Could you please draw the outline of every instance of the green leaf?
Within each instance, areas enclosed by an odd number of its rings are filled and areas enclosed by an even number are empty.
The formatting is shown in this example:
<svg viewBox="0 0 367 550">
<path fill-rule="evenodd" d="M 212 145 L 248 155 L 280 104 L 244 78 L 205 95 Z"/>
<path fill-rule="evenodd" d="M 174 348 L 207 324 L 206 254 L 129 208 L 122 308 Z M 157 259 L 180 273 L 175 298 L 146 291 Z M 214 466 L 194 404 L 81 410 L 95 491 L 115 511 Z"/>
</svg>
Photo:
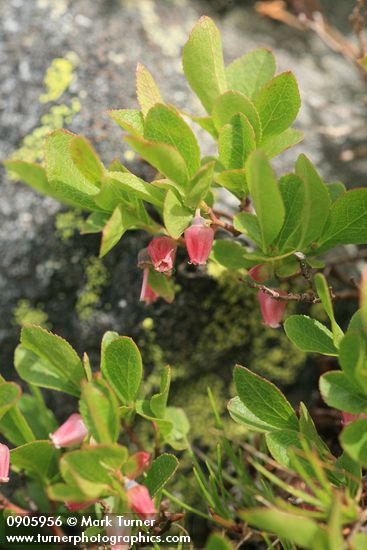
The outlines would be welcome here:
<svg viewBox="0 0 367 550">
<path fill-rule="evenodd" d="M 274 427 L 260 418 L 253 414 L 251 410 L 244 404 L 238 396 L 233 398 L 228 402 L 227 407 L 230 415 L 234 421 L 247 427 L 252 430 L 257 431 L 255 432 L 265 433 L 274 429 Z"/>
<path fill-rule="evenodd" d="M 123 208 L 121 206 L 117 206 L 113 212 L 111 216 L 103 228 L 102 235 L 99 257 L 103 257 L 118 243 L 125 232 L 135 224 L 124 224 Z"/>
<path fill-rule="evenodd" d="M 174 108 L 162 104 L 158 104 L 150 109 L 146 117 L 144 133 L 144 138 L 149 141 L 159 143 L 164 143 L 173 147 L 180 153 L 186 164 L 189 176 L 191 178 L 200 167 L 200 151 L 198 143 L 194 134 L 191 129 Z"/>
<path fill-rule="evenodd" d="M 115 443 L 118 439 L 120 426 L 119 417 L 118 404 L 115 395 L 104 381 L 98 380 L 82 383 L 81 397 L 79 406 L 80 412 L 87 427 L 89 432 L 97 442 L 103 444 Z"/>
<path fill-rule="evenodd" d="M 358 332 L 349 329 L 345 336 L 340 342 L 339 355 L 339 362 L 346 376 L 359 388 L 362 393 L 367 395 L 367 380 L 366 357 L 366 341 L 364 335 Z"/>
<path fill-rule="evenodd" d="M 304 139 L 304 134 L 300 131 L 292 128 L 288 128 L 281 133 L 277 135 L 273 135 L 269 136 L 263 140 L 261 144 L 261 148 L 265 151 L 267 158 L 270 159 L 278 155 L 284 151 L 292 147 Z"/>
<path fill-rule="evenodd" d="M 213 244 L 212 250 L 210 255 L 210 259 L 228 269 L 238 269 L 251 267 L 255 264 L 246 259 L 247 250 L 238 242 L 230 240 L 215 240 Z"/>
<path fill-rule="evenodd" d="M 274 459 L 285 468 L 292 468 L 292 459 L 289 452 L 291 450 L 298 449 L 299 451 L 303 451 L 301 440 L 308 440 L 308 438 L 304 435 L 295 430 L 284 429 L 270 432 L 266 434 L 265 438 L 269 451 Z M 309 442 L 309 446 L 312 446 L 312 442 Z"/>
<path fill-rule="evenodd" d="M 271 243 L 275 240 L 281 229 L 285 218 L 285 211 L 282 198 L 277 181 L 274 176 L 272 169 L 263 152 L 260 150 L 252 153 L 249 158 L 246 164 L 247 176 L 247 181 L 254 205 L 260 226 L 263 250 L 266 250 Z"/>
<path fill-rule="evenodd" d="M 211 161 L 201 167 L 193 177 L 189 183 L 188 188 L 185 199 L 185 204 L 190 207 L 194 208 L 198 207 L 199 203 L 205 198 L 213 182 L 214 170 L 215 161 Z"/>
<path fill-rule="evenodd" d="M 21 388 L 17 384 L 10 382 L 0 382 L 0 418 L 2 418 L 17 402 L 21 395 Z"/>
<path fill-rule="evenodd" d="M 205 547 L 205 550 L 233 550 L 234 547 L 228 539 L 218 534 L 213 534 L 211 535 L 210 535 L 209 539 Z"/>
<path fill-rule="evenodd" d="M 212 110 L 213 104 L 217 96 L 225 92 L 227 88 L 220 33 L 213 20 L 208 17 L 201 17 L 194 27 L 188 40 L 183 49 L 183 69 L 186 77 L 191 87 L 198 97 L 206 110 L 210 114 Z"/>
<path fill-rule="evenodd" d="M 97 154 L 89 141 L 82 136 L 75 136 L 70 142 L 70 150 L 71 158 L 81 174 L 91 183 L 99 187 L 104 172 L 104 168 Z"/>
<path fill-rule="evenodd" d="M 110 484 L 115 477 L 115 471 L 120 469 L 127 459 L 128 455 L 126 448 L 118 445 L 100 445 L 91 447 L 86 446 L 79 450 L 65 453 L 60 460 L 60 469 L 63 477 L 68 485 L 75 486 L 89 499 L 96 499 L 101 496 L 105 496 L 114 492 Z"/>
<path fill-rule="evenodd" d="M 186 163 L 182 156 L 173 146 L 165 144 L 152 142 L 141 138 L 129 136 L 124 138 L 145 160 L 168 178 L 177 183 L 184 188 L 186 187 L 188 180 L 188 173 Z"/>
<path fill-rule="evenodd" d="M 245 169 L 237 169 L 235 170 L 229 170 L 221 172 L 215 175 L 215 181 L 220 185 L 228 190 L 240 199 L 244 197 L 248 194 L 248 189 L 246 180 Z"/>
<path fill-rule="evenodd" d="M 236 366 L 234 370 L 234 378 L 236 389 L 240 398 L 243 403 L 249 410 L 251 414 L 262 423 L 265 423 L 270 431 L 275 429 L 293 429 L 298 430 L 298 421 L 293 409 L 284 396 L 276 386 L 263 378 L 255 374 L 245 367 Z"/>
<path fill-rule="evenodd" d="M 52 433 L 58 428 L 58 424 L 52 411 L 46 407 L 40 388 L 35 387 L 30 387 L 34 395 L 27 394 L 23 394 L 19 402 L 19 410 L 23 416 L 23 419 L 27 418 L 27 427 L 31 429 L 31 433 L 34 434 L 32 440 L 37 439 L 39 440 L 48 439 L 50 433 Z M 29 441 L 28 437 L 25 441 L 23 436 L 20 445 Z"/>
<path fill-rule="evenodd" d="M 250 238 L 257 244 L 261 246 L 262 242 L 262 238 L 261 231 L 257 216 L 248 212 L 241 212 L 233 217 L 233 224 L 235 229 L 246 235 Z"/>
<path fill-rule="evenodd" d="M 190 429 L 190 425 L 186 415 L 183 409 L 178 407 L 166 407 L 165 420 L 169 420 L 172 424 L 172 428 L 167 435 L 163 436 L 166 443 L 176 450 L 185 450 L 188 446 L 187 437 L 186 437 Z"/>
<path fill-rule="evenodd" d="M 335 468 L 344 470 L 341 477 L 340 472 L 338 472 L 338 477 L 341 481 L 348 489 L 350 495 L 354 498 L 359 490 L 361 480 L 362 476 L 362 470 L 360 466 L 356 461 L 352 460 L 350 456 L 344 451 L 338 458 L 335 463 Z"/>
<path fill-rule="evenodd" d="M 254 98 L 261 89 L 274 75 L 276 67 L 275 58 L 270 50 L 263 48 L 258 48 L 233 61 L 226 69 L 227 80 L 229 89 L 239 91 L 250 98 Z"/>
<path fill-rule="evenodd" d="M 248 155 L 256 148 L 256 140 L 253 128 L 246 117 L 241 112 L 231 118 L 231 123 L 223 126 L 220 131 L 218 145 L 219 155 L 219 159 L 222 165 L 228 170 L 233 169 L 243 168 Z"/>
<path fill-rule="evenodd" d="M 77 503 L 77 502 L 81 503 L 87 501 L 84 493 L 74 485 L 72 486 L 62 483 L 57 483 L 47 488 L 47 493 L 50 499 L 54 501 L 69 502 Z"/>
<path fill-rule="evenodd" d="M 259 115 L 253 103 L 245 96 L 239 92 L 229 91 L 217 98 L 214 104 L 212 116 L 215 127 L 219 130 L 225 125 L 230 123 L 233 116 L 241 112 L 248 120 L 253 129 L 257 143 L 260 143 L 261 139 L 262 133 Z"/>
<path fill-rule="evenodd" d="M 85 379 L 84 370 L 80 359 L 73 348 L 62 338 L 47 331 L 39 327 L 31 326 L 22 329 L 21 336 L 21 345 L 17 347 L 15 354 L 15 367 L 19 375 L 26 381 L 34 385 L 55 389 L 75 396 L 79 396 L 80 390 L 80 382 Z"/>
<path fill-rule="evenodd" d="M 174 281 L 168 278 L 163 274 L 151 269 L 149 272 L 148 282 L 152 289 L 162 298 L 169 303 L 173 302 L 175 294 L 175 288 Z"/>
<path fill-rule="evenodd" d="M 303 225 L 299 247 L 302 250 L 311 243 L 319 239 L 325 225 L 331 202 L 329 194 L 326 186 L 321 179 L 310 161 L 305 155 L 300 155 L 297 160 L 296 165 L 296 174 L 304 181 L 305 187 L 305 194 L 303 216 Z"/>
<path fill-rule="evenodd" d="M 332 182 L 327 184 L 327 187 L 330 197 L 332 203 L 336 201 L 339 197 L 347 191 L 345 185 L 341 182 L 339 182 L 335 181 L 337 182 Z"/>
<path fill-rule="evenodd" d="M 292 315 L 285 321 L 284 326 L 285 331 L 288 337 L 297 347 L 303 351 L 320 353 L 326 355 L 337 356 L 338 352 L 334 345 L 332 333 L 322 324 L 316 320 L 304 315 Z"/>
<path fill-rule="evenodd" d="M 356 461 L 364 467 L 367 467 L 367 419 L 360 419 L 353 422 L 344 428 L 341 434 L 340 439 L 343 448 L 352 459 Z"/>
<path fill-rule="evenodd" d="M 10 173 L 12 175 L 14 175 L 38 192 L 50 196 L 59 200 L 59 196 L 55 190 L 50 185 L 47 178 L 45 169 L 40 165 L 34 163 L 17 160 L 5 160 L 3 163 L 5 167 Z"/>
<path fill-rule="evenodd" d="M 143 216 L 139 217 L 139 212 L 131 205 L 125 205 L 119 204 L 114 210 L 111 216 L 103 228 L 100 251 L 99 256 L 102 257 L 108 253 L 119 241 L 126 231 L 129 229 L 143 228 L 148 230 L 150 218 L 146 214 L 144 207 L 142 205 L 143 212 Z"/>
<path fill-rule="evenodd" d="M 161 379 L 160 389 L 160 393 L 153 395 L 150 400 L 150 408 L 151 410 L 157 418 L 164 418 L 165 416 L 168 397 L 170 385 L 171 377 L 171 371 L 169 366 L 166 366 L 163 371 Z"/>
<path fill-rule="evenodd" d="M 166 195 L 163 212 L 163 217 L 165 226 L 169 234 L 172 238 L 177 239 L 181 236 L 184 230 L 188 227 L 193 216 L 192 211 L 184 206 L 175 191 L 169 190 Z"/>
<path fill-rule="evenodd" d="M 270 135 L 279 134 L 288 128 L 295 119 L 299 110 L 301 103 L 297 82 L 294 76 L 291 72 L 285 72 L 275 77 L 265 86 L 261 90 L 256 97 L 255 102 L 255 106 L 259 114 L 264 138 Z"/>
<path fill-rule="evenodd" d="M 327 456 L 330 455 L 330 451 L 327 446 L 321 438 L 318 433 L 312 418 L 309 413 L 309 412 L 303 402 L 300 403 L 299 423 L 300 433 L 304 435 L 312 444 L 316 446 L 317 451 L 319 452 L 320 456 L 325 455 Z"/>
<path fill-rule="evenodd" d="M 91 210 L 98 210 L 93 200 L 93 196 L 100 191 L 97 186 L 89 182 L 85 176 L 83 176 L 73 161 L 71 154 L 70 146 L 76 135 L 61 129 L 53 132 L 49 135 L 46 141 L 46 156 L 47 176 L 50 184 L 63 199 L 72 204 L 79 207 Z"/>
<path fill-rule="evenodd" d="M 353 550 L 364 550 L 367 546 L 367 534 L 363 533 L 355 533 L 350 540 L 351 548 L 353 548 Z"/>
<path fill-rule="evenodd" d="M 92 212 L 87 218 L 84 222 L 79 233 L 84 234 L 92 234 L 101 232 L 104 226 L 107 222 L 111 214 L 107 212 Z"/>
<path fill-rule="evenodd" d="M 151 74 L 145 66 L 138 62 L 136 73 L 136 86 L 137 98 L 142 111 L 144 118 L 150 109 L 157 103 L 164 103 L 158 87 L 156 83 Z"/>
<path fill-rule="evenodd" d="M 343 332 L 337 323 L 335 319 L 331 297 L 330 290 L 326 279 L 324 275 L 320 273 L 316 274 L 314 279 L 317 292 L 325 311 L 330 319 L 332 330 L 335 347 L 339 347 L 340 340 L 345 336 Z"/>
<path fill-rule="evenodd" d="M 145 486 L 147 487 L 150 494 L 153 497 L 163 488 L 172 477 L 178 468 L 179 463 L 176 457 L 171 454 L 164 453 L 154 460 L 150 468 L 144 481 Z"/>
<path fill-rule="evenodd" d="M 58 468 L 57 461 L 59 453 L 53 446 L 50 441 L 34 441 L 11 450 L 10 459 L 11 467 L 17 472 L 24 471 L 30 476 L 34 478 L 39 479 L 45 482 L 53 477 L 57 472 Z"/>
<path fill-rule="evenodd" d="M 139 350 L 133 340 L 128 337 L 123 336 L 114 340 L 103 348 L 103 353 L 102 372 L 104 376 L 115 391 L 120 399 L 125 405 L 134 402 L 137 396 L 140 387 L 142 376 L 142 360 Z"/>
<path fill-rule="evenodd" d="M 326 531 L 315 521 L 303 515 L 282 511 L 276 508 L 271 507 L 267 508 L 251 509 L 240 514 L 250 525 L 258 528 L 262 531 L 273 533 L 279 537 L 289 540 L 301 548 L 312 550 L 330 550 Z"/>
<path fill-rule="evenodd" d="M 143 136 L 144 130 L 144 118 L 142 114 L 139 110 L 133 109 L 116 109 L 107 111 L 108 116 L 118 124 L 124 129 L 130 133 L 137 136 Z"/>
<path fill-rule="evenodd" d="M 173 423 L 172 419 L 163 419 L 155 417 L 154 413 L 150 408 L 150 404 L 149 400 L 139 400 L 136 404 L 136 412 L 142 417 L 154 422 L 158 428 L 160 434 L 165 440 L 172 431 L 173 427 Z"/>
<path fill-rule="evenodd" d="M 190 119 L 197 124 L 207 132 L 208 132 L 216 141 L 218 137 L 218 133 L 216 128 L 213 122 L 212 117 L 208 116 L 202 117 L 189 115 L 185 113 L 187 117 L 188 115 Z"/>
<path fill-rule="evenodd" d="M 19 405 L 15 405 L 0 419 L 0 433 L 10 442 L 14 445 L 17 446 L 34 441 L 36 438 L 23 414 L 19 409 Z"/>
<path fill-rule="evenodd" d="M 126 199 L 126 193 L 131 196 L 135 196 L 147 202 L 159 207 L 162 207 L 163 203 L 163 192 L 152 184 L 146 182 L 132 174 L 119 172 L 108 172 L 108 176 L 103 180 L 109 184 L 116 196 L 116 199 L 118 203 Z"/>
<path fill-rule="evenodd" d="M 114 158 L 108 166 L 108 169 L 109 171 L 126 173 L 130 173 L 129 169 L 124 165 L 122 164 L 118 158 Z"/>
<path fill-rule="evenodd" d="M 367 397 L 362 395 L 358 391 L 358 389 L 343 372 L 335 371 L 330 371 L 321 376 L 319 383 L 320 391 L 323 398 L 327 405 L 349 413 L 358 413 L 367 412 Z"/>
<path fill-rule="evenodd" d="M 355 189 L 343 194 L 335 201 L 331 207 L 330 213 L 325 225 L 323 233 L 320 239 L 320 247 L 318 253 L 328 250 L 336 245 L 347 244 L 365 244 L 367 241 L 367 189 Z"/>
<path fill-rule="evenodd" d="M 305 184 L 299 177 L 294 174 L 288 174 L 280 178 L 279 183 L 279 187 L 282 197 L 285 209 L 285 220 L 277 239 L 277 245 L 282 253 L 283 252 L 298 250 L 302 240 L 302 235 L 304 220 L 303 216 L 305 204 Z"/>
</svg>

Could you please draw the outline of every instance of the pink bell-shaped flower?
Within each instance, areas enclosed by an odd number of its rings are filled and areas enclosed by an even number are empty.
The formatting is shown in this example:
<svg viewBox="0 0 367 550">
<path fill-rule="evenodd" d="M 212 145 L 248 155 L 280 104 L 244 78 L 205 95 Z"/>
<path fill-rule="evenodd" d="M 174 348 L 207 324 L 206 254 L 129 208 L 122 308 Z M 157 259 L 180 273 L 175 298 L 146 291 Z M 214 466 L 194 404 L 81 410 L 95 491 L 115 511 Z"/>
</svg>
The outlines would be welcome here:
<svg viewBox="0 0 367 550">
<path fill-rule="evenodd" d="M 280 301 L 273 298 L 268 294 L 261 290 L 258 293 L 258 298 L 260 305 L 263 320 L 263 324 L 272 328 L 276 328 L 279 327 L 282 320 L 286 305 L 286 301 Z M 279 290 L 276 291 L 282 295 L 286 295 L 285 291 Z"/>
<path fill-rule="evenodd" d="M 177 244 L 175 240 L 171 238 L 166 236 L 156 237 L 152 239 L 147 248 L 147 250 L 154 268 L 155 270 L 163 273 L 171 271 L 173 267 L 175 256 L 177 248 Z"/>
<path fill-rule="evenodd" d="M 153 502 L 150 496 L 148 489 L 143 485 L 138 484 L 133 481 L 127 480 L 125 483 L 126 492 L 128 504 L 132 511 L 136 513 L 143 519 L 147 516 L 156 514 L 156 510 Z"/>
<path fill-rule="evenodd" d="M 149 269 L 147 266 L 143 271 L 143 279 L 140 297 L 140 301 L 145 302 L 148 304 L 154 303 L 159 297 L 159 296 L 152 288 L 149 284 L 148 280 L 149 278 Z"/>
<path fill-rule="evenodd" d="M 126 475 L 129 479 L 134 479 L 142 474 L 149 467 L 151 455 L 143 451 L 141 451 L 132 455 L 129 459 L 126 470 L 125 469 Z"/>
<path fill-rule="evenodd" d="M 7 483 L 9 480 L 9 473 L 10 453 L 9 448 L 4 444 L 0 444 L 0 483 Z"/>
<path fill-rule="evenodd" d="M 269 268 L 266 264 L 259 264 L 249 269 L 248 273 L 253 280 L 259 283 L 263 283 L 270 279 L 271 278 L 271 274 Z"/>
<path fill-rule="evenodd" d="M 88 433 L 88 431 L 84 423 L 80 414 L 74 413 L 52 434 L 49 435 L 55 447 L 57 448 L 73 446 L 82 442 Z"/>
<path fill-rule="evenodd" d="M 214 230 L 208 226 L 206 220 L 200 215 L 200 211 L 198 208 L 192 222 L 190 227 L 185 230 L 184 235 L 186 246 L 191 263 L 195 265 L 204 265 L 206 264 L 212 247 L 214 238 Z"/>
</svg>

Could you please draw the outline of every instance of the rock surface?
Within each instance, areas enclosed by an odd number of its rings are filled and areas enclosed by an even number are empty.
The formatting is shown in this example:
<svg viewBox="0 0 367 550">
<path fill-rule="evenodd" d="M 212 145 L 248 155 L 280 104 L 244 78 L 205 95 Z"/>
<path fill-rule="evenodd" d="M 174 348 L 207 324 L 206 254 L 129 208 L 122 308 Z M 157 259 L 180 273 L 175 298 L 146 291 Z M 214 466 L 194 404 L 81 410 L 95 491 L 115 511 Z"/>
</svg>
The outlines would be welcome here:
<svg viewBox="0 0 367 550">
<path fill-rule="evenodd" d="M 365 106 L 364 102 L 365 86 L 355 68 L 336 53 L 327 48 L 315 35 L 304 34 L 255 15 L 252 1 L 231 6 L 220 16 L 216 10 L 218 3 L 192 0 L 106 0 L 99 2 L 88 0 L 8 0 L 0 3 L 0 103 L 1 109 L 0 158 L 7 158 L 19 146 L 21 139 L 39 125 L 40 117 L 48 111 L 49 105 L 39 103 L 38 99 L 43 90 L 43 75 L 53 59 L 74 52 L 79 58 L 74 82 L 57 103 L 68 103 L 74 96 L 80 99 L 82 108 L 68 128 L 77 133 L 82 132 L 90 138 L 106 163 L 114 158 L 129 159 L 133 171 L 142 175 L 148 169 L 125 154 L 128 149 L 121 140 L 122 132 L 104 113 L 106 108 L 135 107 L 134 72 L 138 61 L 143 62 L 155 76 L 166 100 L 197 114 L 200 110 L 182 75 L 180 51 L 195 20 L 204 13 L 215 16 L 223 33 L 225 57 L 227 61 L 263 44 L 274 49 L 280 70 L 294 70 L 299 82 L 303 103 L 297 126 L 305 132 L 305 141 L 297 149 L 307 153 L 328 181 L 343 180 L 347 185 L 366 184 L 366 159 L 350 164 L 340 161 L 340 152 L 347 146 L 357 144 L 364 134 Z M 38 195 L 24 186 L 7 182 L 3 170 L 0 191 L 0 344 L 2 370 L 11 374 L 12 353 L 18 338 L 18 328 L 12 324 L 13 311 L 19 299 L 28 298 L 32 305 L 44 304 L 54 331 L 65 337 L 80 351 L 86 350 L 95 357 L 101 336 L 106 329 L 118 330 L 121 334 L 138 335 L 140 322 L 148 311 L 138 303 L 139 284 L 134 259 L 146 238 L 138 233 L 127 236 L 107 257 L 105 262 L 111 273 L 111 283 L 103 292 L 100 308 L 89 323 L 80 323 L 74 311 L 75 302 L 83 286 L 83 258 L 98 253 L 98 239 L 92 236 L 86 237 L 77 236 L 68 243 L 61 242 L 54 232 L 55 215 L 61 207 L 52 200 Z M 349 29 L 347 17 L 353 2 L 328 2 L 337 25 Z M 276 169 L 282 172 L 291 168 L 297 153 L 295 148 L 276 161 Z M 162 303 L 153 307 L 154 316 L 171 315 L 185 302 L 184 296 L 169 309 Z M 210 151 L 213 144 L 201 135 L 204 151 Z M 194 284 L 193 280 L 181 278 L 184 291 Z"/>
</svg>

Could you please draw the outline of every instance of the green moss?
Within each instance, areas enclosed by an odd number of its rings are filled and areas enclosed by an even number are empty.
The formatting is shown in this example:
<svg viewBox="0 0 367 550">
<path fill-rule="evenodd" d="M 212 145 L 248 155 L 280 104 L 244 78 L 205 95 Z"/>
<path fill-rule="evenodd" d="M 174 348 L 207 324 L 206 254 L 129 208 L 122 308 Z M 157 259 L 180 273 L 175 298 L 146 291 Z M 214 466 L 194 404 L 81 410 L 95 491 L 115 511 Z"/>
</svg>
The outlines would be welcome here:
<svg viewBox="0 0 367 550">
<path fill-rule="evenodd" d="M 46 93 L 42 94 L 39 99 L 42 104 L 50 101 L 56 101 L 70 85 L 73 79 L 74 65 L 69 59 L 59 58 L 55 58 L 46 72 L 44 79 L 44 84 L 46 89 Z"/>
<path fill-rule="evenodd" d="M 53 105 L 41 118 L 39 126 L 34 129 L 31 133 L 24 137 L 19 148 L 12 154 L 11 159 L 18 160 L 23 160 L 29 162 L 44 162 L 44 142 L 47 135 L 51 132 L 59 128 L 64 127 L 71 123 L 76 113 L 80 112 L 81 106 L 79 98 L 73 98 L 70 105 L 65 104 Z M 41 103 L 57 100 L 61 95 L 69 86 L 73 77 L 73 73 L 77 59 L 77 55 L 70 52 L 67 58 L 57 58 L 53 60 L 45 75 L 44 80 L 47 92 L 39 97 Z"/>
<path fill-rule="evenodd" d="M 75 308 L 78 316 L 81 321 L 88 321 L 91 317 L 100 303 L 100 299 L 103 288 L 109 283 L 109 274 L 101 259 L 97 257 L 90 257 L 85 264 L 85 272 L 86 282 L 78 297 Z"/>
<path fill-rule="evenodd" d="M 50 324 L 48 321 L 48 315 L 44 310 L 42 304 L 38 304 L 36 307 L 32 307 L 30 301 L 26 299 L 22 299 L 18 301 L 16 306 L 13 311 L 13 324 L 21 326 L 33 324 L 47 328 L 51 328 Z"/>
<path fill-rule="evenodd" d="M 190 419 L 192 437 L 208 447 L 214 439 L 208 431 L 208 426 L 214 425 L 206 387 L 211 386 L 227 429 L 234 437 L 243 434 L 240 426 L 231 421 L 226 411 L 226 403 L 235 393 L 232 381 L 233 366 L 237 363 L 242 364 L 271 380 L 284 386 L 292 384 L 306 361 L 306 355 L 295 347 L 288 339 L 282 329 L 271 329 L 263 326 L 256 293 L 238 281 L 238 274 L 225 272 L 218 273 L 215 279 L 197 279 L 194 283 L 190 281 L 190 288 L 178 296 L 177 300 L 154 322 L 154 313 L 142 323 L 143 333 L 138 343 L 148 372 L 152 372 L 146 383 L 147 392 L 159 385 L 159 378 L 154 373 L 160 372 L 164 364 L 171 364 L 173 381 L 169 404 L 183 407 Z M 295 312 L 296 303 L 288 303 L 287 316 Z"/>
<path fill-rule="evenodd" d="M 47 135 L 51 132 L 70 123 L 75 115 L 80 111 L 81 105 L 79 99 L 73 99 L 70 107 L 66 105 L 56 105 L 50 108 L 50 109 L 46 114 L 41 117 L 41 125 L 36 128 L 22 140 L 20 147 L 15 151 L 11 157 L 11 159 L 22 160 L 29 162 L 43 162 L 44 158 L 44 142 Z"/>
<path fill-rule="evenodd" d="M 230 381 L 233 367 L 236 363 L 245 365 L 280 384 L 290 384 L 294 382 L 300 369 L 305 361 L 305 355 L 288 340 L 282 329 L 270 329 L 262 325 L 260 310 L 255 292 L 239 282 L 237 274 L 227 272 L 220 275 L 211 286 L 207 281 L 205 285 L 197 281 L 193 290 L 196 294 L 185 296 L 186 304 L 180 304 L 176 310 L 172 309 L 164 319 L 160 320 L 157 342 L 161 344 L 167 355 L 166 361 L 179 366 L 180 375 L 187 379 L 200 373 L 215 372 L 225 380 Z M 287 315 L 295 313 L 295 304 L 289 303 L 287 307 Z M 181 307 L 194 308 L 190 311 L 182 312 Z M 170 334 L 170 340 L 168 344 L 166 334 Z"/>
<path fill-rule="evenodd" d="M 56 233 L 62 242 L 67 242 L 72 238 L 75 233 L 79 232 L 83 224 L 84 221 L 81 210 L 76 209 L 65 212 L 57 213 L 55 220 Z"/>
</svg>

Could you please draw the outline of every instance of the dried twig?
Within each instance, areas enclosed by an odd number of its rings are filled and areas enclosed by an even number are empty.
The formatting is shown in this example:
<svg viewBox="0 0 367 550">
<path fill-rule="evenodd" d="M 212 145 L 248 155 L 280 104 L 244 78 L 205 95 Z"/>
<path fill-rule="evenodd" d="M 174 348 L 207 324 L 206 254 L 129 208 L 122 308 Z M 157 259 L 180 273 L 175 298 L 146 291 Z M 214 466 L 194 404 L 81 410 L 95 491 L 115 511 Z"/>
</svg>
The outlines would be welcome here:
<svg viewBox="0 0 367 550">
<path fill-rule="evenodd" d="M 282 22 L 299 30 L 312 30 L 316 34 L 332 49 L 340 53 L 357 67 L 364 79 L 367 79 L 367 72 L 360 63 L 361 53 L 365 51 L 363 27 L 366 14 L 355 16 L 359 21 L 354 23 L 359 39 L 359 46 L 358 48 L 346 39 L 345 36 L 329 23 L 315 0 L 289 0 L 296 14 L 289 11 L 286 1 L 281 0 L 258 1 L 255 6 L 256 11 L 260 14 Z M 363 20 L 363 26 L 361 22 L 361 17 Z"/>
<path fill-rule="evenodd" d="M 247 279 L 242 278 L 238 279 L 247 286 L 261 291 L 271 296 L 275 300 L 288 302 L 292 301 L 315 304 L 321 302 L 320 298 L 312 291 L 304 293 L 294 293 L 290 292 L 286 294 L 281 294 L 278 289 L 271 288 L 261 284 L 256 283 L 248 277 Z M 358 299 L 359 295 L 358 290 L 345 290 L 337 292 L 333 292 L 331 288 L 331 296 L 332 300 L 341 300 Z"/>
</svg>

